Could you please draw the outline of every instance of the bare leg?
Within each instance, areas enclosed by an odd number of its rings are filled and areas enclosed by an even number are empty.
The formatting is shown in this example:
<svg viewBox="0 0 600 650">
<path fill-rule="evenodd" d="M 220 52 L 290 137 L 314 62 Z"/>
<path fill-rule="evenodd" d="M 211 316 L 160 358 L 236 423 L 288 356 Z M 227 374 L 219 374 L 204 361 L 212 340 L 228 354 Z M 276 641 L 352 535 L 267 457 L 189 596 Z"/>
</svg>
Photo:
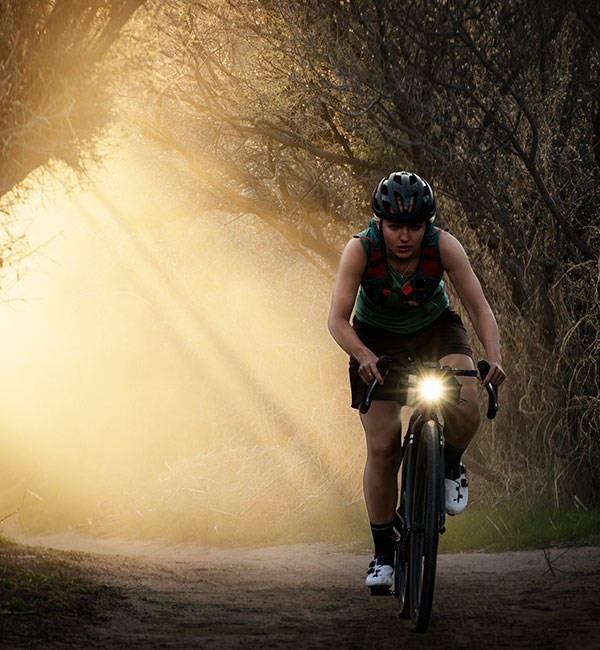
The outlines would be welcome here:
<svg viewBox="0 0 600 650">
<path fill-rule="evenodd" d="M 445 423 L 444 434 L 448 443 L 458 449 L 466 449 L 478 431 L 481 421 L 478 402 L 478 379 L 474 377 L 456 377 L 462 386 L 461 391 L 461 398 L 459 404 L 444 408 L 444 417 Z M 475 369 L 472 359 L 465 355 L 456 354 L 446 356 L 441 359 L 439 364 L 462 369 Z"/>
<path fill-rule="evenodd" d="M 366 505 L 371 524 L 386 524 L 393 521 L 397 502 L 397 478 L 401 448 L 401 426 L 400 415 L 401 407 L 395 402 L 374 400 L 368 414 L 361 414 L 361 421 L 366 434 L 367 456 L 363 479 L 363 485 Z"/>
</svg>

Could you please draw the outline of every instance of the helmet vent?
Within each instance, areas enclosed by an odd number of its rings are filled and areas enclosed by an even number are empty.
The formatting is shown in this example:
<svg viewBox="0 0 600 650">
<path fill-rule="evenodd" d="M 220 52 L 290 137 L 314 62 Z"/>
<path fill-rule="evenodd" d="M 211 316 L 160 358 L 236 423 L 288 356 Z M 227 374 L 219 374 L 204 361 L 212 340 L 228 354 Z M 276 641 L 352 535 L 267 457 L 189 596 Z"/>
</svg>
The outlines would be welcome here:
<svg viewBox="0 0 600 650">
<path fill-rule="evenodd" d="M 415 196 L 404 197 L 399 194 L 395 194 L 395 197 L 400 213 L 405 214 L 411 214 L 414 208 L 415 202 Z"/>
</svg>

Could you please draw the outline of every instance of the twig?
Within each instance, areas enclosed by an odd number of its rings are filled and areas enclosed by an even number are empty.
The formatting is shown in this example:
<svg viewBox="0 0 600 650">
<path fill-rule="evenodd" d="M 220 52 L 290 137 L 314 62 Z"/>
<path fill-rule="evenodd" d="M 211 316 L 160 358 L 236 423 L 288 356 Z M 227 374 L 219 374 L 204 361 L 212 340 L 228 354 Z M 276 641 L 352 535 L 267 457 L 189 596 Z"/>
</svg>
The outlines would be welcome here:
<svg viewBox="0 0 600 650">
<path fill-rule="evenodd" d="M 548 548 L 544 548 L 543 551 L 544 557 L 548 565 L 549 571 L 554 578 L 556 575 L 552 566 L 552 562 L 550 558 L 550 552 Z M 549 572 L 547 570 L 544 575 Z"/>
<path fill-rule="evenodd" d="M 544 574 L 545 576 L 549 571 L 553 577 L 557 576 L 553 567 L 553 563 L 557 562 L 560 559 L 570 551 L 571 547 L 568 547 L 557 557 L 552 560 L 550 556 L 550 548 L 544 548 L 543 550 L 544 556 L 548 565 L 548 570 Z"/>
<path fill-rule="evenodd" d="M 18 508 L 14 511 L 6 515 L 0 519 L 0 525 L 7 519 L 15 514 L 19 514 L 24 504 L 26 497 L 30 495 L 42 502 L 46 501 L 42 497 L 30 489 L 26 489 L 22 499 L 21 503 Z"/>
</svg>

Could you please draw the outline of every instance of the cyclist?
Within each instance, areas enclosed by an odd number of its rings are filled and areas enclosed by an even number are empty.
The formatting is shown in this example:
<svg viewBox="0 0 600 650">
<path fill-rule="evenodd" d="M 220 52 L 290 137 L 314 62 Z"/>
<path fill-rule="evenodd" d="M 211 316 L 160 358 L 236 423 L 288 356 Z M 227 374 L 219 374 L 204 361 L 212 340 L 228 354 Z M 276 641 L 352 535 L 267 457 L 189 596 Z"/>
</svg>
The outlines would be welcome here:
<svg viewBox="0 0 600 650">
<path fill-rule="evenodd" d="M 397 505 L 397 478 L 401 446 L 400 415 L 401 405 L 398 400 L 398 368 L 410 358 L 465 369 L 474 369 L 469 337 L 458 314 L 451 309 L 443 277 L 445 272 L 460 299 L 485 350 L 491 369 L 483 381 L 498 386 L 504 379 L 497 323 L 463 247 L 454 236 L 434 226 L 436 203 L 431 185 L 413 172 L 393 172 L 379 182 L 372 195 L 373 218 L 368 228 L 350 240 L 343 251 L 333 289 L 328 321 L 329 331 L 337 343 L 350 357 L 349 370 L 353 408 L 359 407 L 366 386 L 376 378 L 380 386 L 368 413 L 360 416 L 366 437 L 367 455 L 363 479 L 364 495 L 374 543 L 374 558 L 369 566 L 366 583 L 371 588 L 392 587 L 394 560 L 393 522 Z M 444 407 L 445 439 L 446 512 L 455 515 L 463 511 L 468 501 L 468 485 L 461 457 L 480 426 L 477 379 L 473 377 L 458 377 L 462 386 L 460 402 Z M 383 378 L 376 367 L 377 359 L 384 354 L 393 358 L 390 373 Z"/>
</svg>

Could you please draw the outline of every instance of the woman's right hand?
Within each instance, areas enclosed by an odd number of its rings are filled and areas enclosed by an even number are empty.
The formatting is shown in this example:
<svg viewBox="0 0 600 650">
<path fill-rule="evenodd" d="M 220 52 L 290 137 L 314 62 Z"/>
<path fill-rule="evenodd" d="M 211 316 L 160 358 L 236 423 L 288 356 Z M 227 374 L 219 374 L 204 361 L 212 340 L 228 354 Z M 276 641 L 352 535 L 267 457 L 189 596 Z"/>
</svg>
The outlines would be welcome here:
<svg viewBox="0 0 600 650">
<path fill-rule="evenodd" d="M 383 378 L 377 367 L 378 357 L 372 353 L 370 349 L 365 349 L 365 351 L 361 358 L 357 360 L 359 364 L 358 373 L 361 379 L 365 384 L 370 385 L 375 378 L 381 384 L 383 384 Z"/>
</svg>

